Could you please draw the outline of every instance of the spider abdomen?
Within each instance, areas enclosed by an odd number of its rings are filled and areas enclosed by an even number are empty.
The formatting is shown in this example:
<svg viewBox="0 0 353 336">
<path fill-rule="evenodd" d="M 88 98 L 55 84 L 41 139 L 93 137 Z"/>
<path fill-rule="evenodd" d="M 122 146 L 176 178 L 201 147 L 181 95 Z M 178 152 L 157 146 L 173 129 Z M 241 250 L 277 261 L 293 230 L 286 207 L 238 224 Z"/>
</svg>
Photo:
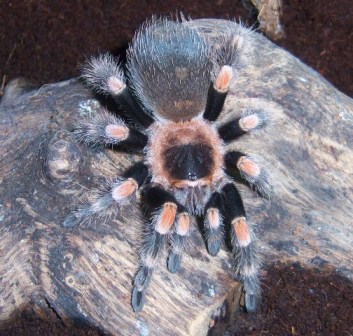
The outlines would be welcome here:
<svg viewBox="0 0 353 336">
<path fill-rule="evenodd" d="M 203 112 L 206 106 L 207 90 L 210 84 L 212 65 L 209 46 L 199 33 L 186 25 L 165 20 L 160 20 L 146 26 L 137 33 L 128 51 L 128 69 L 133 88 L 145 107 L 157 117 L 170 120 L 188 120 Z"/>
</svg>

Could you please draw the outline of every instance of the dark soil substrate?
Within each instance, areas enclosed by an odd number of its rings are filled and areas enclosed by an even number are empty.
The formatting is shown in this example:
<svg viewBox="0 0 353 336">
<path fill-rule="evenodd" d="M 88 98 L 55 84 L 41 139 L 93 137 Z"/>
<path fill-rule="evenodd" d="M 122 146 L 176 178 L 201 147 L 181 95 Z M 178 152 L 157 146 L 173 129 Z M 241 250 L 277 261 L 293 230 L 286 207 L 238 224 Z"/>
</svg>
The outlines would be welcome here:
<svg viewBox="0 0 353 336">
<path fill-rule="evenodd" d="M 55 82 L 79 75 L 78 64 L 91 54 L 108 50 L 118 52 L 125 49 L 135 30 L 145 19 L 153 14 L 166 14 L 181 11 L 193 18 L 207 17 L 222 18 L 239 18 L 250 24 L 254 24 L 254 18 L 249 16 L 239 0 L 219 0 L 212 2 L 196 0 L 161 1 L 163 0 L 137 1 L 118 0 L 94 1 L 84 0 L 73 2 L 66 1 L 32 0 L 14 2 L 0 1 L 0 95 L 5 84 L 10 80 L 19 76 L 27 77 L 39 85 L 49 82 Z M 273 265 L 267 269 L 267 274 L 263 287 L 263 302 L 260 312 L 254 315 L 240 314 L 227 335 L 353 335 L 353 286 L 348 281 L 332 273 L 304 270 L 297 266 Z M 353 97 L 353 11 L 352 0 L 284 0 L 283 16 L 282 20 L 286 38 L 277 42 L 317 70 L 342 91 Z M 0 335 L 97 335 L 100 333 L 86 326 L 72 326 L 67 329 L 61 321 L 44 322 L 29 310 L 9 323 L 0 327 Z"/>
<path fill-rule="evenodd" d="M 93 1 L 87 0 L 75 1 L 27 0 L 23 1 L 0 1 L 0 86 L 13 78 L 20 76 L 28 77 L 39 84 L 58 81 L 80 75 L 77 65 L 92 53 L 124 49 L 138 26 L 147 18 L 154 14 L 169 14 L 181 11 L 193 18 L 209 17 L 220 18 L 239 18 L 251 25 L 255 22 L 253 17 L 249 17 L 240 0 L 218 0 L 214 1 L 192 0 L 165 1 L 161 0 L 145 0 L 137 1 L 119 0 Z M 282 20 L 286 38 L 277 42 L 317 70 L 342 91 L 353 97 L 353 11 L 352 0 L 283 0 L 284 6 Z"/>
<path fill-rule="evenodd" d="M 353 284 L 333 271 L 315 270 L 302 269 L 299 265 L 291 265 L 275 264 L 265 270 L 267 274 L 263 283 L 263 301 L 260 311 L 256 314 L 241 313 L 228 331 L 227 336 L 275 336 L 279 335 L 284 336 L 288 335 L 295 336 L 303 335 L 310 336 L 318 336 L 353 335 Z"/>
<path fill-rule="evenodd" d="M 96 330 L 92 327 L 83 324 L 77 323 L 73 325 L 65 325 L 62 321 L 58 319 L 56 315 L 48 309 L 48 315 L 44 319 L 38 316 L 28 307 L 26 311 L 19 314 L 12 320 L 1 326 L 0 327 L 0 336 L 103 336 L 104 334 Z"/>
</svg>

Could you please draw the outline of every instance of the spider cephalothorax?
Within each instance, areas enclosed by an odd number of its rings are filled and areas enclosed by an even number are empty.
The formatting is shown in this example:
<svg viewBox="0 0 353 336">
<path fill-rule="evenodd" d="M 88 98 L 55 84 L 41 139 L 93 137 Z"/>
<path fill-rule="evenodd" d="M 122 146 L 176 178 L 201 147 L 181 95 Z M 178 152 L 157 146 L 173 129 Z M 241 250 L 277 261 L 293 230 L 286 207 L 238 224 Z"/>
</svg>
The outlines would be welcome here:
<svg viewBox="0 0 353 336">
<path fill-rule="evenodd" d="M 152 171 L 153 181 L 161 184 L 166 187 L 173 187 L 180 188 L 199 185 L 208 185 L 218 179 L 222 176 L 223 157 L 221 141 L 214 129 L 204 121 L 195 119 L 189 121 L 177 122 L 167 122 L 161 125 L 152 126 L 150 141 L 147 147 L 147 161 Z"/>
<path fill-rule="evenodd" d="M 106 111 L 101 111 L 89 120 L 81 121 L 74 131 L 78 139 L 88 144 L 117 145 L 123 149 L 143 152 L 143 159 L 128 169 L 106 192 L 102 192 L 90 202 L 75 211 L 63 222 L 63 226 L 72 226 L 113 206 L 118 209 L 132 200 L 137 189 L 141 188 L 143 201 L 147 206 L 150 219 L 145 223 L 139 268 L 135 276 L 132 294 L 132 306 L 135 311 L 141 310 L 152 272 L 165 241 L 169 239 L 170 250 L 167 263 L 169 271 L 176 272 L 181 264 L 181 257 L 190 228 L 192 214 L 203 218 L 203 230 L 208 251 L 212 256 L 218 253 L 226 231 L 230 236 L 233 251 L 237 264 L 236 272 L 244 284 L 246 310 L 253 311 L 260 291 L 258 278 L 259 262 L 254 246 L 252 232 L 247 221 L 241 197 L 231 178 L 232 174 L 237 173 L 261 194 L 267 197 L 270 190 L 266 174 L 250 156 L 238 151 L 226 151 L 226 144 L 240 136 L 263 125 L 266 120 L 264 112 L 260 110 L 247 109 L 242 115 L 222 125 L 217 125 L 217 119 L 220 114 L 235 73 L 241 66 L 251 47 L 251 32 L 243 27 L 230 29 L 218 39 L 219 44 L 212 46 L 205 37 L 187 21 L 177 22 L 164 19 L 151 21 L 139 30 L 128 50 L 125 76 L 121 66 L 109 55 L 92 58 L 84 68 L 83 77 L 94 90 L 113 96 L 124 112 L 123 118 L 130 120 L 129 124 Z"/>
</svg>

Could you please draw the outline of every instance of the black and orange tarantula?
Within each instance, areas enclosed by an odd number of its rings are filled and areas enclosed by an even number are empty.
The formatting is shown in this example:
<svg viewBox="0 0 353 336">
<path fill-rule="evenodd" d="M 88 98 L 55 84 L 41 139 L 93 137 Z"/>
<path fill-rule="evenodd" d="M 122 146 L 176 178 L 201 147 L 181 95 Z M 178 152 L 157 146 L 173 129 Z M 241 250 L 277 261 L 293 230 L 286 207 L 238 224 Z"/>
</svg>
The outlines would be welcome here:
<svg viewBox="0 0 353 336">
<path fill-rule="evenodd" d="M 266 116 L 262 110 L 248 109 L 241 116 L 220 126 L 217 122 L 235 73 L 242 65 L 242 51 L 251 47 L 245 39 L 253 33 L 241 26 L 234 26 L 220 38 L 221 43 L 214 46 L 186 21 L 177 22 L 165 19 L 148 22 L 137 32 L 128 50 L 125 75 L 121 64 L 114 61 L 113 57 L 107 54 L 91 59 L 84 68 L 83 77 L 90 87 L 99 92 L 113 96 L 116 102 L 123 110 L 129 122 L 103 111 L 90 120 L 82 121 L 74 131 L 82 142 L 89 144 L 113 145 L 123 149 L 141 151 L 143 159 L 128 169 L 122 178 L 112 184 L 108 191 L 69 215 L 62 224 L 67 227 L 74 226 L 86 218 L 103 211 L 113 205 L 119 207 L 126 205 L 140 187 L 142 200 L 147 206 L 150 216 L 144 228 L 139 268 L 133 281 L 132 304 L 134 311 L 141 311 L 145 300 L 145 295 L 158 256 L 163 248 L 165 241 L 169 241 L 170 249 L 167 264 L 168 270 L 173 273 L 180 269 L 182 255 L 190 228 L 191 216 L 203 217 L 203 229 L 208 252 L 213 256 L 219 252 L 225 234 L 229 235 L 237 265 L 236 272 L 243 284 L 247 312 L 255 310 L 260 292 L 259 277 L 259 259 L 254 244 L 252 231 L 247 220 L 241 197 L 231 178 L 232 174 L 238 174 L 263 196 L 267 196 L 271 189 L 265 172 L 249 155 L 238 151 L 226 151 L 226 144 L 244 134 L 260 127 L 266 123 Z"/>
</svg>

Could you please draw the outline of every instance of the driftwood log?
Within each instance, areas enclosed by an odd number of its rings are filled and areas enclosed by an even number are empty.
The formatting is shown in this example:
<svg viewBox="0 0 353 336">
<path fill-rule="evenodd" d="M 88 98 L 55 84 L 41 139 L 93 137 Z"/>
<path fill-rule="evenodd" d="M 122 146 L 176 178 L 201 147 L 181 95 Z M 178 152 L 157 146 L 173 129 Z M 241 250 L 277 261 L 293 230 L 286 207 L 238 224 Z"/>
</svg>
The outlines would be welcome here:
<svg viewBox="0 0 353 336">
<path fill-rule="evenodd" d="M 282 0 L 242 0 L 243 5 L 251 12 L 249 13 L 255 12 L 259 26 L 259 29 L 267 36 L 276 41 L 281 39 L 285 36 L 285 32 L 282 26 L 281 22 L 282 10 L 283 6 L 282 4 Z"/>
<path fill-rule="evenodd" d="M 82 321 L 110 335 L 204 335 L 211 329 L 222 325 L 237 308 L 240 295 L 239 284 L 233 279 L 230 254 L 225 246 L 215 258 L 208 255 L 198 228 L 193 229 L 190 246 L 179 273 L 169 274 L 163 262 L 155 272 L 144 309 L 140 314 L 133 313 L 130 304 L 131 281 L 137 268 L 137 250 L 144 219 L 137 204 L 126 209 L 116 218 L 100 219 L 83 227 L 64 229 L 59 224 L 80 199 L 104 180 L 120 174 L 133 162 L 137 160 L 137 156 L 108 150 L 98 151 L 75 143 L 70 131 L 74 120 L 97 108 L 98 102 L 77 79 L 29 90 L 21 79 L 9 84 L 0 105 L 0 256 L 0 321 L 6 321 L 29 305 L 39 314 L 51 308 L 64 322 Z M 260 107 L 265 109 L 273 121 L 268 127 L 246 136 L 230 146 L 262 157 L 264 167 L 269 171 L 275 186 L 275 194 L 271 200 L 264 200 L 245 187 L 241 187 L 249 219 L 254 223 L 259 247 L 266 263 L 278 260 L 289 262 L 297 261 L 308 267 L 320 267 L 322 271 L 333 269 L 349 278 L 353 279 L 353 100 L 338 91 L 318 74 L 285 51 L 258 34 L 254 47 L 257 52 L 250 66 L 240 71 L 226 103 L 222 121 L 236 115 L 246 106 Z M 213 41 L 225 27 L 225 21 L 201 20 L 193 22 Z"/>
</svg>

